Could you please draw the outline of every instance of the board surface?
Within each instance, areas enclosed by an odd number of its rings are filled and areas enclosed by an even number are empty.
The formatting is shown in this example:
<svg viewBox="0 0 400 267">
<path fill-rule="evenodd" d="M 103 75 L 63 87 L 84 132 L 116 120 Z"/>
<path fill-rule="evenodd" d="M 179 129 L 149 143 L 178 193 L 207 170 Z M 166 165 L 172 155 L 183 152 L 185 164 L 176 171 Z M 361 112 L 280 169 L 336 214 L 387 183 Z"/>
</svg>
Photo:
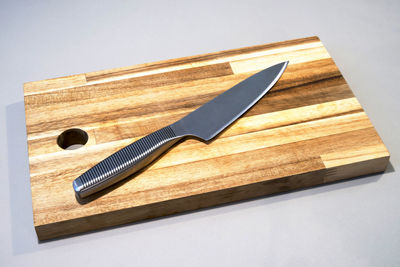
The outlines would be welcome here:
<svg viewBox="0 0 400 267">
<path fill-rule="evenodd" d="M 24 84 L 24 92 L 34 223 L 38 238 L 42 240 L 215 205 L 269 194 L 291 190 L 382 171 L 387 167 L 389 153 L 338 69 L 317 36 L 300 39 L 127 67 L 28 83 Z M 286 60 L 291 61 L 282 77 L 272 90 L 242 117 L 208 144 L 192 139 L 186 139 L 173 147 L 166 154 L 143 171 L 98 194 L 84 204 L 77 201 L 72 186 L 73 180 L 105 157 L 136 140 L 179 119 L 239 82 L 260 70 Z M 73 150 L 62 149 L 57 143 L 58 136 L 67 129 L 81 128 L 88 134 L 88 141 L 83 147 Z"/>
</svg>

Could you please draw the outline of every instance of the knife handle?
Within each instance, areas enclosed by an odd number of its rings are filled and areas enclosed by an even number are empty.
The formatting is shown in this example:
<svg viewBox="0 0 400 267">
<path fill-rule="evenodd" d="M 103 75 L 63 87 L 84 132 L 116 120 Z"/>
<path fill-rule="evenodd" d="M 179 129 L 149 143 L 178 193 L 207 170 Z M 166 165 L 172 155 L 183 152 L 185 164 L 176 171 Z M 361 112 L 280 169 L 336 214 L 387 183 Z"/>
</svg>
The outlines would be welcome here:
<svg viewBox="0 0 400 267">
<path fill-rule="evenodd" d="M 84 198 L 92 194 L 112 185 L 143 168 L 150 163 L 184 136 L 177 136 L 171 126 L 168 126 L 148 135 L 123 148 L 100 162 L 84 173 L 73 181 L 73 187 L 76 193 L 80 198 Z"/>
</svg>

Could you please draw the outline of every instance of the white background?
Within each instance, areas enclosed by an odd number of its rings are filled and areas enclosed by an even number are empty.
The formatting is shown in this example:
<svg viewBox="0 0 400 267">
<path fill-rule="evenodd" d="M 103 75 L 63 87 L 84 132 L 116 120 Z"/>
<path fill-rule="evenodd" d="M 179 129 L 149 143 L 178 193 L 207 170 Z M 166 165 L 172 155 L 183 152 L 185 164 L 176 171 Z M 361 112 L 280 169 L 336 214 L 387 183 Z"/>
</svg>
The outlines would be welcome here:
<svg viewBox="0 0 400 267">
<path fill-rule="evenodd" d="M 400 1 L 306 1 L 297 1 L 90 1 L 0 1 L 0 212 L 0 266 L 257 266 L 400 266 L 400 181 L 399 176 L 400 54 Z M 385 173 L 324 186 L 177 215 L 38 244 L 33 226 L 23 101 L 23 82 L 32 81 L 203 53 L 310 36 L 318 34 L 369 116 L 391 153 L 391 163 Z"/>
</svg>

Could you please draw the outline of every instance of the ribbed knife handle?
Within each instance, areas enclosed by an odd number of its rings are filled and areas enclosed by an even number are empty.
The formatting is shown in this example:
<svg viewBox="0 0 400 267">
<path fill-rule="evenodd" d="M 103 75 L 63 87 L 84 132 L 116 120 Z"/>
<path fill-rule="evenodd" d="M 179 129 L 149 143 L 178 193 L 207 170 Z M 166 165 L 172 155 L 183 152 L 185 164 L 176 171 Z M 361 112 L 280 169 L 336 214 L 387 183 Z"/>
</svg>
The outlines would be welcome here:
<svg viewBox="0 0 400 267">
<path fill-rule="evenodd" d="M 183 136 L 177 136 L 171 127 L 167 126 L 142 138 L 118 151 L 105 159 L 90 169 L 74 180 L 73 187 L 76 193 L 80 198 L 84 198 L 109 186 L 117 182 L 138 171 L 150 163 L 161 154 L 179 140 Z"/>
</svg>

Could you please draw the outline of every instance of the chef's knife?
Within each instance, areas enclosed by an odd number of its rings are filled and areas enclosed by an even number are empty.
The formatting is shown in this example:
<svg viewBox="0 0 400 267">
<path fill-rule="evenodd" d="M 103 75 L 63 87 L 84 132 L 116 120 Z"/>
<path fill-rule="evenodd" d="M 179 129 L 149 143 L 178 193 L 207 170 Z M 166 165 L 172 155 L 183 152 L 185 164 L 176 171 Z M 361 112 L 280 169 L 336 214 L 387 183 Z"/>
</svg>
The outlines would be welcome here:
<svg viewBox="0 0 400 267">
<path fill-rule="evenodd" d="M 238 118 L 250 108 L 273 87 L 287 67 L 288 61 L 270 67 L 255 74 L 224 92 L 178 121 L 172 124 L 150 134 L 123 148 L 105 159 L 84 173 L 73 181 L 73 187 L 77 195 L 81 198 L 86 197 L 107 187 L 117 182 L 138 171 L 150 163 L 161 154 L 182 138 L 189 136 L 196 137 L 207 142 L 214 137 Z"/>
</svg>

